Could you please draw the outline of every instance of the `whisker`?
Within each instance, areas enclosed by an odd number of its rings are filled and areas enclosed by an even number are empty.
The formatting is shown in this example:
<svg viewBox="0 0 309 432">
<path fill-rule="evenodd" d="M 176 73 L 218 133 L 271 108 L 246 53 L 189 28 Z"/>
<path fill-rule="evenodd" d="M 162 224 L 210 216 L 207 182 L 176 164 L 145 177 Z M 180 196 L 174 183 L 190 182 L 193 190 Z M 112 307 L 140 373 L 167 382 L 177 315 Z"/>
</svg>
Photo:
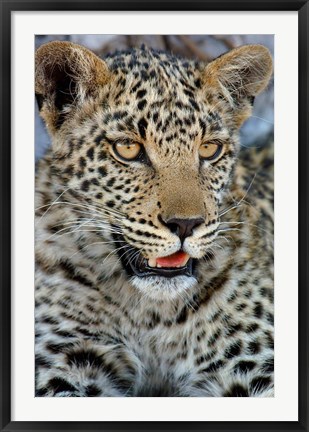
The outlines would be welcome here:
<svg viewBox="0 0 309 432">
<path fill-rule="evenodd" d="M 237 208 L 241 206 L 240 205 L 239 203 L 234 204 L 236 205 L 232 205 L 226 208 L 220 212 L 219 213 L 219 217 L 222 217 L 223 216 L 232 210 Z"/>
<path fill-rule="evenodd" d="M 63 235 L 67 234 L 71 234 L 75 232 L 97 232 L 97 233 L 102 235 L 102 234 L 107 232 L 117 234 L 122 234 L 122 232 L 111 227 L 107 226 L 101 226 L 96 224 L 92 224 L 84 222 L 85 223 L 80 224 L 76 224 L 72 223 L 70 225 L 58 230 L 58 231 L 52 234 L 47 240 L 51 240 L 54 236 L 58 236 L 60 237 Z M 79 229 L 83 226 L 89 228 L 97 228 L 94 230 L 83 230 Z M 64 231 L 67 230 L 69 230 L 63 234 L 59 234 Z M 54 227 L 57 226 L 56 224 Z"/>
<path fill-rule="evenodd" d="M 95 208 L 100 211 L 103 209 L 112 214 L 113 213 L 120 216 L 125 217 L 126 217 L 125 213 L 124 213 L 119 210 L 113 209 L 109 207 L 107 207 L 103 204 L 96 204 L 92 202 L 91 205 L 87 202 L 87 204 L 93 208 Z M 79 197 L 80 199 L 84 201 L 84 198 L 80 193 L 79 189 L 71 186 L 72 187 L 68 187 L 65 191 L 63 191 L 61 195 L 65 192 L 69 190 L 71 190 L 75 192 Z M 60 184 L 54 184 L 54 186 L 61 188 L 64 186 Z M 90 192 L 92 191 L 88 192 L 89 195 L 93 195 L 97 192 Z M 41 208 L 45 206 L 40 207 Z"/>
<path fill-rule="evenodd" d="M 57 203 L 58 199 L 60 199 L 63 194 L 68 190 L 71 188 L 69 187 L 63 191 L 50 205 L 43 206 L 42 205 L 39 209 L 43 208 L 47 206 L 48 207 L 47 209 L 40 218 L 39 221 L 46 215 L 52 206 L 53 205 Z"/>
<path fill-rule="evenodd" d="M 254 115 L 252 115 L 251 118 L 255 118 L 263 121 L 269 124 L 274 125 L 274 122 L 268 120 L 264 118 Z"/>
<path fill-rule="evenodd" d="M 126 243 L 125 245 L 121 246 L 121 247 L 114 250 L 109 253 L 105 258 L 102 263 L 102 267 L 103 266 L 105 262 L 109 257 L 110 256 L 113 254 L 115 254 L 121 250 L 122 249 L 126 247 L 128 247 Z"/>
<path fill-rule="evenodd" d="M 218 233 L 223 232 L 235 231 L 239 231 L 243 232 L 244 231 L 238 228 L 225 228 L 227 229 L 222 229 L 220 230 L 219 228 Z"/>
<path fill-rule="evenodd" d="M 103 215 L 101 214 L 104 213 L 109 215 L 114 213 L 105 207 L 103 207 L 99 208 L 94 206 L 82 204 L 79 203 L 79 204 L 66 201 L 54 201 L 56 202 L 39 207 L 35 209 L 36 211 L 41 209 L 45 207 L 48 207 L 47 211 L 42 215 L 40 219 L 49 211 L 52 206 L 57 205 L 68 205 L 75 209 L 76 207 L 85 209 L 89 211 L 90 210 L 97 214 Z M 115 215 L 120 216 L 117 212 Z M 121 218 L 118 220 L 122 220 Z M 78 208 L 77 211 L 79 211 Z"/>
<path fill-rule="evenodd" d="M 256 177 L 257 173 L 255 173 L 245 193 L 241 199 L 233 205 L 230 206 L 225 209 L 224 209 L 220 212 L 219 213 L 219 217 L 223 216 L 224 215 L 230 211 L 236 208 L 240 207 L 240 206 L 244 201 L 248 193 L 251 188 L 254 181 Z"/>
<path fill-rule="evenodd" d="M 252 224 L 245 221 L 233 222 L 235 221 L 231 221 L 227 222 L 220 222 L 220 225 L 232 225 L 230 224 L 239 225 L 243 225 L 251 227 L 253 227 L 270 235 L 271 236 L 273 236 L 273 233 L 270 231 L 262 228 L 255 224 Z"/>
</svg>

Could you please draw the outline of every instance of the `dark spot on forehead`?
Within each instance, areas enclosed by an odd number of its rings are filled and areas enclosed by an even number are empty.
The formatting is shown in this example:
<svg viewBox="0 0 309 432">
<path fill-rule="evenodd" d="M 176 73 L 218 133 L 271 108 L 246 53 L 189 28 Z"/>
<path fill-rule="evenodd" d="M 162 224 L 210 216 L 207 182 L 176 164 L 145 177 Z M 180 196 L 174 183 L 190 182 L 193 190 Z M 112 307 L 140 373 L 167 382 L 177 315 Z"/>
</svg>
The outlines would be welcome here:
<svg viewBox="0 0 309 432">
<path fill-rule="evenodd" d="M 145 118 L 144 117 L 140 119 L 138 123 L 138 129 L 141 137 L 144 139 L 146 138 L 146 131 L 148 124 Z"/>
<path fill-rule="evenodd" d="M 144 99 L 140 101 L 137 106 L 139 110 L 143 110 L 145 107 L 147 103 L 148 102 Z"/>
<path fill-rule="evenodd" d="M 93 160 L 94 156 L 94 148 L 92 147 L 88 149 L 87 152 L 87 157 L 91 160 Z"/>
<path fill-rule="evenodd" d="M 104 139 L 106 135 L 105 131 L 101 131 L 100 133 L 95 139 L 96 144 L 100 144 L 103 139 Z"/>
<path fill-rule="evenodd" d="M 138 99 L 142 99 L 147 93 L 147 92 L 144 88 L 143 90 L 139 90 L 136 95 L 136 96 Z"/>
<path fill-rule="evenodd" d="M 141 86 L 142 85 L 142 81 L 139 81 L 139 82 L 135 84 L 133 88 L 131 89 L 131 93 L 135 93 Z"/>
<path fill-rule="evenodd" d="M 201 119 L 199 119 L 199 124 L 202 130 L 202 136 L 203 138 L 206 134 L 206 125 L 205 121 L 204 121 Z"/>
<path fill-rule="evenodd" d="M 84 157 L 80 157 L 79 162 L 80 167 L 83 168 L 86 166 L 86 161 Z"/>
<path fill-rule="evenodd" d="M 89 189 L 89 184 L 90 184 L 88 180 L 84 180 L 82 184 L 81 185 L 81 190 L 85 191 L 86 193 Z"/>
<path fill-rule="evenodd" d="M 141 72 L 141 76 L 143 80 L 144 81 L 148 81 L 149 79 L 149 74 L 146 70 L 142 70 Z"/>
<path fill-rule="evenodd" d="M 98 166 L 98 171 L 101 176 L 104 177 L 107 175 L 107 172 L 105 167 L 104 166 L 100 166 L 99 168 Z"/>
<path fill-rule="evenodd" d="M 117 111 L 113 114 L 113 118 L 116 120 L 119 120 L 124 118 L 128 115 L 127 112 L 123 111 Z"/>
</svg>

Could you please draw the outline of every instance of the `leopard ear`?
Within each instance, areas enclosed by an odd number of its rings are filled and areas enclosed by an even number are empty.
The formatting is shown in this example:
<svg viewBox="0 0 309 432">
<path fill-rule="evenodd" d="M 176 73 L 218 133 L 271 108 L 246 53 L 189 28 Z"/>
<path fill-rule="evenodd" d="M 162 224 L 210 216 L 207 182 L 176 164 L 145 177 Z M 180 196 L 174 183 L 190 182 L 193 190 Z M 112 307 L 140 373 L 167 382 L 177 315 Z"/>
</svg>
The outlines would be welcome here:
<svg viewBox="0 0 309 432">
<path fill-rule="evenodd" d="M 233 109 L 244 110 L 248 111 L 248 107 L 256 95 L 265 89 L 270 79 L 273 70 L 271 54 L 267 48 L 261 45 L 245 45 L 234 49 L 212 61 L 206 67 L 203 72 L 203 80 L 205 87 L 216 88 L 221 96 L 229 102 Z"/>
<path fill-rule="evenodd" d="M 89 50 L 79 45 L 64 41 L 54 41 L 43 45 L 36 51 L 35 62 L 35 90 L 40 112 L 45 121 L 50 132 L 54 132 L 62 125 L 66 118 L 67 114 L 77 107 L 90 96 L 95 97 L 99 92 L 100 87 L 108 82 L 110 74 L 107 65 L 102 60 Z"/>
</svg>

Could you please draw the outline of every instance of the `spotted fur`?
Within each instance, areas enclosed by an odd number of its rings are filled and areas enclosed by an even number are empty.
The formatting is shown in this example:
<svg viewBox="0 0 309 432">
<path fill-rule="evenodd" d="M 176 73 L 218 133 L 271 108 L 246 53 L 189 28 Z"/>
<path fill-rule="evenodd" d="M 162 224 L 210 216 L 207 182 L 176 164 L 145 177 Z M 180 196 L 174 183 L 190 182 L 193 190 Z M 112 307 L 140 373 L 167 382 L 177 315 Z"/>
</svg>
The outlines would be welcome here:
<svg viewBox="0 0 309 432">
<path fill-rule="evenodd" d="M 206 65 L 144 48 L 113 54 L 101 60 L 85 48 L 65 42 L 52 42 L 41 47 L 36 54 L 36 92 L 41 112 L 53 141 L 52 148 L 40 163 L 37 170 L 36 191 L 36 396 L 164 396 L 261 397 L 273 395 L 273 258 L 272 240 L 273 220 L 272 200 L 273 195 L 272 156 L 270 148 L 239 150 L 238 130 L 250 113 L 254 97 L 266 87 L 272 71 L 270 55 L 264 47 L 255 45 L 238 48 Z M 202 217 L 203 221 L 184 242 L 182 247 L 195 261 L 194 275 L 169 278 L 155 276 L 143 278 L 128 273 L 126 260 L 167 256 L 179 250 L 182 241 L 162 221 L 174 217 L 185 219 Z M 125 162 L 114 157 L 113 146 L 118 142 L 138 142 L 145 149 L 137 161 Z M 214 140 L 223 144 L 224 151 L 217 161 L 204 161 L 199 158 L 198 149 L 201 143 Z"/>
</svg>

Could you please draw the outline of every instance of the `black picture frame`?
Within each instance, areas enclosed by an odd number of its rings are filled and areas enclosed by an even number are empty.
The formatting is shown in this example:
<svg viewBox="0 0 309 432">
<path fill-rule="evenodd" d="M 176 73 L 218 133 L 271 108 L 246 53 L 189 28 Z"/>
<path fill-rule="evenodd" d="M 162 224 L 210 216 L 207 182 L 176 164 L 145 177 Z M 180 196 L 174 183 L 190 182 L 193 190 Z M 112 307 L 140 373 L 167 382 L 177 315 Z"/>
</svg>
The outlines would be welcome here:
<svg viewBox="0 0 309 432">
<path fill-rule="evenodd" d="M 1 392 L 0 409 L 1 431 L 125 431 L 130 430 L 139 431 L 144 430 L 155 431 L 186 430 L 207 431 L 282 431 L 286 430 L 308 431 L 308 320 L 307 316 L 308 304 L 308 296 L 307 292 L 308 280 L 308 181 L 307 168 L 309 164 L 308 155 L 308 127 L 309 121 L 308 98 L 308 81 L 309 71 L 308 64 L 309 0 L 193 0 L 189 2 L 184 0 L 154 1 L 128 1 L 110 0 L 102 1 L 68 0 L 64 1 L 58 0 L 51 1 L 47 0 L 20 1 L 0 0 L 1 28 L 1 114 L 0 127 L 1 135 L 0 158 L 1 163 L 0 178 L 0 218 L 1 236 L 0 240 L 1 312 L 1 347 L 0 356 L 1 367 L 0 384 Z M 297 11 L 299 27 L 298 43 L 299 57 L 299 121 L 298 125 L 299 169 L 299 225 L 298 229 L 299 247 L 299 342 L 299 420 L 294 422 L 132 422 L 31 422 L 11 421 L 11 145 L 11 93 L 11 11 L 75 11 L 101 10 L 134 11 L 211 11 Z"/>
</svg>

